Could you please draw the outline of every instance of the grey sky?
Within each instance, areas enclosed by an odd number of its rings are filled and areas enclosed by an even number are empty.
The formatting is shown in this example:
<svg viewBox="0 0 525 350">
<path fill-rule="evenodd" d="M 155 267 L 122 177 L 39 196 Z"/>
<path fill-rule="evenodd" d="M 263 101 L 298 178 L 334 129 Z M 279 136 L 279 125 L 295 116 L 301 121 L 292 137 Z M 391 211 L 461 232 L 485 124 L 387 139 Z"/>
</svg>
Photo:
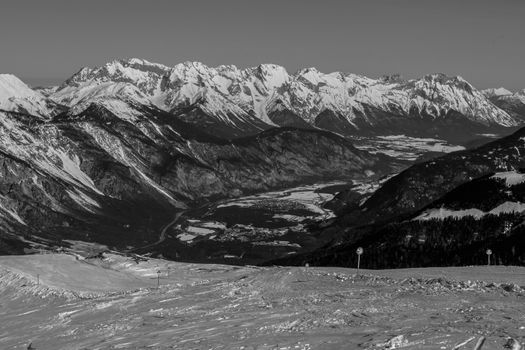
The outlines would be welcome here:
<svg viewBox="0 0 525 350">
<path fill-rule="evenodd" d="M 2 0 L 0 8 L 0 72 L 15 74 L 33 84 L 62 81 L 83 66 L 96 66 L 117 58 L 137 57 L 169 65 L 189 60 L 200 61 L 208 65 L 234 64 L 240 67 L 254 66 L 264 62 L 284 65 L 290 73 L 300 68 L 314 66 L 323 72 L 344 71 L 375 77 L 383 74 L 400 73 L 406 77 L 414 77 L 436 72 L 461 75 L 479 88 L 504 86 L 512 90 L 525 88 L 525 1 L 521 0 L 304 0 L 190 0 L 186 1 L 142 0 L 82 0 Z"/>
</svg>

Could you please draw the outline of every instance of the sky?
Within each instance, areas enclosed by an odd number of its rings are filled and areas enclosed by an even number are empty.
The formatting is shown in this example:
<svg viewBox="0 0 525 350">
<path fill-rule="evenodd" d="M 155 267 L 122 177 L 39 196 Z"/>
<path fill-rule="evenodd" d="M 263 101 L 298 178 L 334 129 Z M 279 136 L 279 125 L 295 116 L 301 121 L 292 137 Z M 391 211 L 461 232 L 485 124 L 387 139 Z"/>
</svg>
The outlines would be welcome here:
<svg viewBox="0 0 525 350">
<path fill-rule="evenodd" d="M 13 73 L 32 85 L 56 84 L 66 79 L 84 66 L 95 67 L 115 59 L 136 57 L 171 66 L 184 61 L 199 61 L 211 66 L 234 64 L 242 68 L 271 63 L 282 65 L 291 73 L 301 68 L 314 67 L 324 72 L 342 71 L 374 77 L 398 73 L 409 79 L 437 72 L 453 75 L 460 75 L 479 88 L 503 86 L 513 91 L 525 88 L 525 0 L 215 0 L 140 0 L 2 0 L 0 12 L 0 73 Z"/>
</svg>

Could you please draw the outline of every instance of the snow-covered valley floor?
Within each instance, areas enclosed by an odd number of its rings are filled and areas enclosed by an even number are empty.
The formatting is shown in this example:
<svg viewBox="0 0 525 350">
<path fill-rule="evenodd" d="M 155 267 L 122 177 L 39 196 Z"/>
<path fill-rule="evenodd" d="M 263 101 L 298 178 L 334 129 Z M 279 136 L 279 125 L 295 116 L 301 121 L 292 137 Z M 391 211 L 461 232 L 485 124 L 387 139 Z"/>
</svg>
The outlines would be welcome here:
<svg viewBox="0 0 525 350">
<path fill-rule="evenodd" d="M 469 341 L 458 349 L 472 349 L 481 337 L 487 337 L 482 349 L 504 349 L 510 338 L 523 342 L 525 338 L 525 291 L 520 286 L 525 285 L 525 267 L 482 267 L 434 268 L 379 271 L 363 270 L 359 276 L 355 270 L 339 268 L 271 267 L 266 268 L 168 262 L 164 260 L 134 258 L 107 253 L 102 256 L 86 259 L 64 254 L 0 257 L 0 349 L 27 349 L 30 343 L 33 349 L 342 349 L 453 349 L 455 345 Z"/>
</svg>

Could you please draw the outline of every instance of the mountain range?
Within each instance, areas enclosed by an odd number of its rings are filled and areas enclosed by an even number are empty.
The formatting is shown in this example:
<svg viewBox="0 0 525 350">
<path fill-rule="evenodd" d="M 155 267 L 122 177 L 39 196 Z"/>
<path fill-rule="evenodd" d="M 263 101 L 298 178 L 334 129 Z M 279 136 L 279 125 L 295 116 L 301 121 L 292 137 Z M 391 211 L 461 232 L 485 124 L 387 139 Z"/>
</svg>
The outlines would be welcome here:
<svg viewBox="0 0 525 350">
<path fill-rule="evenodd" d="M 326 255 L 326 249 L 345 249 L 357 242 L 359 237 L 376 237 L 379 228 L 407 217 L 416 218 L 423 214 L 419 212 L 459 186 L 492 173 L 523 168 L 521 154 L 525 152 L 521 127 L 525 119 L 524 92 L 513 93 L 502 88 L 479 91 L 462 78 L 436 74 L 408 80 L 396 75 L 375 79 L 339 72 L 324 74 L 311 67 L 289 75 L 283 67 L 267 64 L 245 69 L 230 66 L 208 67 L 198 62 L 186 62 L 170 67 L 138 59 L 115 60 L 97 68 L 83 68 L 59 86 L 31 88 L 13 75 L 0 74 L 0 253 L 22 253 L 33 247 L 63 246 L 75 241 L 98 242 L 122 251 L 143 248 L 158 243 L 168 228 L 185 211 L 213 201 L 323 181 L 380 182 L 379 190 L 366 195 L 344 190 L 329 204 L 338 214 L 337 218 L 320 224 L 323 244 L 332 236 L 330 246 L 310 253 L 318 257 Z M 404 157 L 391 157 L 388 148 L 402 137 L 431 145 L 438 140 L 465 145 L 497 136 L 506 137 L 476 148 L 453 153 L 410 166 Z M 372 140 L 379 137 L 383 150 L 353 146 L 364 139 Z M 303 262 L 303 256 L 296 256 L 291 263 Z M 332 258 L 325 261 L 341 263 Z"/>
<path fill-rule="evenodd" d="M 138 59 L 116 60 L 95 68 L 83 68 L 59 86 L 40 90 L 50 100 L 78 112 L 91 103 L 102 103 L 115 112 L 130 113 L 121 101 L 131 101 L 155 107 L 178 116 L 182 120 L 197 125 L 203 130 L 227 138 L 247 136 L 275 126 L 315 127 L 346 135 L 406 134 L 412 136 L 438 136 L 447 140 L 464 141 L 493 128 L 511 128 L 522 124 L 521 114 L 512 113 L 497 105 L 461 77 L 451 77 L 441 74 L 430 74 L 419 79 L 405 80 L 399 76 L 388 76 L 377 79 L 339 72 L 325 74 L 312 67 L 289 75 L 284 68 L 273 64 L 264 64 L 253 68 L 241 69 L 231 65 L 212 68 L 198 62 L 186 62 L 170 67 Z"/>
</svg>

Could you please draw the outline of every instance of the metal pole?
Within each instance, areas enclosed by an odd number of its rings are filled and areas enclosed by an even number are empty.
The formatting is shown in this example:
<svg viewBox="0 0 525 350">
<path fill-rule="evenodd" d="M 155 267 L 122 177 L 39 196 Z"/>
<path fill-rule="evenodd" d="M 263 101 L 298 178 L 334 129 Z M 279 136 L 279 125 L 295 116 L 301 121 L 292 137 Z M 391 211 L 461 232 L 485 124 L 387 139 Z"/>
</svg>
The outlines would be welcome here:
<svg viewBox="0 0 525 350">
<path fill-rule="evenodd" d="M 363 253 L 363 249 L 362 247 L 358 247 L 356 251 L 357 256 L 358 254 L 357 271 L 357 275 L 359 275 L 360 269 L 360 258 Z"/>
<path fill-rule="evenodd" d="M 37 274 L 37 285 L 39 285 L 39 274 Z"/>
</svg>

